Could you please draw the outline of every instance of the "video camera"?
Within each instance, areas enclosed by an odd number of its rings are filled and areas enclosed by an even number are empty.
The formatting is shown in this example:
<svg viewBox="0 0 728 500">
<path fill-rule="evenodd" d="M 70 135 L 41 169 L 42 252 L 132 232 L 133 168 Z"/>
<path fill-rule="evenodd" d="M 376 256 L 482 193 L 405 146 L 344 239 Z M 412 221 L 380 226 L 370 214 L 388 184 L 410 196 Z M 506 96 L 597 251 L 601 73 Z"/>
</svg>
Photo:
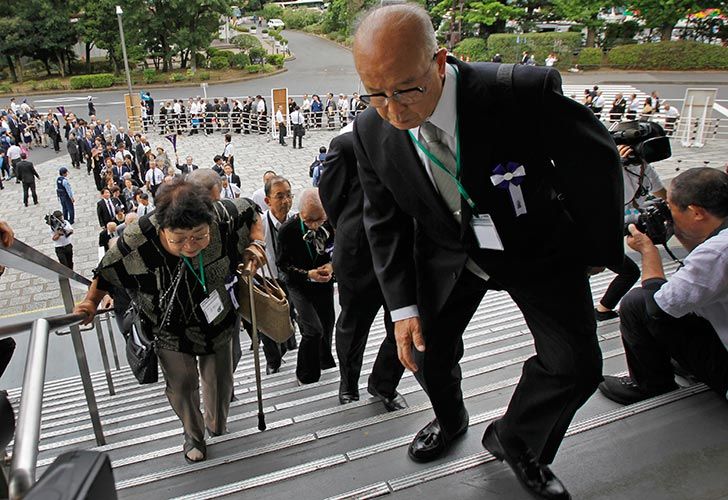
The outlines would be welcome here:
<svg viewBox="0 0 728 500">
<path fill-rule="evenodd" d="M 65 224 L 61 216 L 60 218 L 53 214 L 47 214 L 44 219 L 47 225 L 49 225 L 54 232 L 62 232 L 63 236 L 67 237 L 71 235 L 74 231 L 64 229 Z"/>
<path fill-rule="evenodd" d="M 625 216 L 624 234 L 629 237 L 630 233 L 628 228 L 630 224 L 634 224 L 639 231 L 647 235 L 655 245 L 665 244 L 674 235 L 673 222 L 670 210 L 665 200 L 658 198 L 647 200 L 643 207 L 638 209 L 639 213 L 631 215 Z"/>
<path fill-rule="evenodd" d="M 628 121 L 615 123 L 610 129 L 610 134 L 617 145 L 627 145 L 631 147 L 634 153 L 628 157 L 623 159 L 623 165 L 635 165 L 643 163 L 641 162 L 651 163 L 663 160 L 671 157 L 671 148 L 669 138 L 666 137 L 664 129 L 657 123 L 642 121 Z"/>
</svg>

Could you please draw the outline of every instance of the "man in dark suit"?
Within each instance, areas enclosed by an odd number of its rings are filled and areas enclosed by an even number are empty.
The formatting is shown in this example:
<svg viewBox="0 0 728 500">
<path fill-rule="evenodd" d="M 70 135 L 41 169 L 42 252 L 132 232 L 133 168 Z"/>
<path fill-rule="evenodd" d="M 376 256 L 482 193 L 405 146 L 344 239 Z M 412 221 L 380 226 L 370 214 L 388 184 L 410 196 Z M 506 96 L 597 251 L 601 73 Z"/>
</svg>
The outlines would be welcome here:
<svg viewBox="0 0 728 500">
<path fill-rule="evenodd" d="M 363 224 L 363 195 L 357 172 L 357 165 L 352 142 L 351 125 L 343 133 L 332 140 L 324 163 L 325 167 L 319 186 L 320 196 L 328 218 L 335 231 L 333 265 L 338 287 L 341 310 L 336 325 L 336 345 L 341 377 L 339 389 L 339 399 L 342 405 L 359 399 L 358 385 L 368 334 L 376 314 L 384 304 L 384 299 L 375 275 L 370 251 Z M 398 361 L 394 330 L 389 311 L 386 307 L 384 320 L 386 335 L 381 345 L 368 382 L 368 393 L 381 399 L 388 412 L 408 407 L 405 401 L 396 389 L 405 368 Z"/>
<path fill-rule="evenodd" d="M 118 146 L 122 142 L 125 146 L 126 150 L 132 152 L 133 145 L 131 137 L 126 133 L 124 127 L 119 127 L 119 133 L 115 136 L 114 140 L 114 144 Z"/>
<path fill-rule="evenodd" d="M 337 366 L 331 353 L 334 320 L 333 285 L 333 271 L 331 261 L 331 253 L 333 245 L 333 230 L 328 223 L 316 189 L 310 188 L 302 192 L 300 198 L 300 213 L 282 224 L 278 231 L 278 240 L 276 250 L 276 262 L 279 272 L 279 276 L 285 284 L 298 314 L 298 322 L 302 338 L 298 350 L 296 376 L 301 383 L 306 384 L 318 382 L 322 370 Z"/>
<path fill-rule="evenodd" d="M 32 162 L 27 161 L 27 156 L 25 153 L 21 153 L 20 160 L 16 165 L 16 177 L 22 182 L 23 196 L 23 202 L 26 207 L 28 206 L 28 190 L 31 191 L 34 204 L 38 205 L 38 196 L 37 198 L 35 179 L 41 179 L 40 178 Z"/>
<path fill-rule="evenodd" d="M 240 177 L 234 173 L 232 168 L 229 164 L 225 164 L 224 168 L 223 166 L 224 177 L 227 178 L 229 184 L 233 184 L 240 188 L 241 188 L 241 184 Z"/>
<path fill-rule="evenodd" d="M 105 229 L 108 222 L 115 222 L 116 218 L 116 207 L 111 199 L 111 191 L 107 188 L 103 188 L 101 191 L 101 198 L 97 203 L 97 215 L 99 226 L 103 229 Z"/>
<path fill-rule="evenodd" d="M 416 435 L 408 450 L 411 458 L 419 462 L 439 459 L 468 427 L 468 414 L 463 403 L 459 362 L 463 354 L 462 334 L 488 289 L 505 289 L 520 308 L 535 340 L 536 355 L 529 359 L 505 415 L 487 428 L 482 443 L 497 459 L 506 460 L 524 486 L 539 497 L 558 499 L 571 497 L 549 468 L 575 412 L 593 393 L 601 379 L 601 359 L 586 266 L 615 265 L 623 260 L 623 196 L 619 157 L 612 138 L 589 110 L 562 95 L 559 74 L 552 69 L 487 63 L 470 65 L 449 57 L 438 47 L 429 14 L 414 3 L 377 8 L 361 23 L 354 40 L 354 63 L 368 94 L 360 98 L 371 106 L 354 123 L 354 143 L 365 197 L 364 222 L 373 254 L 374 266 L 393 319 L 400 360 L 414 373 L 430 398 L 436 418 Z M 539 108 L 538 117 L 529 112 Z"/>
</svg>

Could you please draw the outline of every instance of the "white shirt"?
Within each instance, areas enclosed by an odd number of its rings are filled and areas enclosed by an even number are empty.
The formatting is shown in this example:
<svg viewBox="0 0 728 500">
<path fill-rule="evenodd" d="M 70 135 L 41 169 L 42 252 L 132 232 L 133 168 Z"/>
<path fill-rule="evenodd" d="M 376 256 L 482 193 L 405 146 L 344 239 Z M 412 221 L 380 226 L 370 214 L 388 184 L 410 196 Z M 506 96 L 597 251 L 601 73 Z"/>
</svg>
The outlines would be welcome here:
<svg viewBox="0 0 728 500">
<path fill-rule="evenodd" d="M 181 106 L 179 102 L 177 102 L 173 104 L 173 113 L 176 114 L 180 114 L 181 112 Z"/>
<path fill-rule="evenodd" d="M 672 105 L 669 109 L 664 112 L 666 117 L 671 118 L 676 118 L 680 116 L 678 110 L 673 106 Z"/>
<path fill-rule="evenodd" d="M 631 212 L 634 208 L 630 202 L 638 191 L 639 187 L 640 165 L 631 165 L 622 168 L 623 175 L 625 214 Z M 642 184 L 646 191 L 642 196 L 636 197 L 634 201 L 637 203 L 638 207 L 642 207 L 648 194 L 663 190 L 664 186 L 658 174 L 652 166 L 648 164 L 645 169 Z"/>
<path fill-rule="evenodd" d="M 457 118 L 457 78 L 455 69 L 447 63 L 445 81 L 441 95 L 435 110 L 427 120 L 439 129 L 440 141 L 448 147 L 454 156 L 457 147 L 455 133 Z M 417 305 L 411 305 L 391 311 L 392 320 L 396 321 L 419 316 Z M 432 168 L 428 157 L 414 144 L 415 149 L 433 185 L 438 190 L 432 174 Z M 489 276 L 472 261 L 469 257 L 465 268 L 482 279 L 488 280 Z M 420 127 L 415 127 L 409 131 L 421 141 Z"/>
<path fill-rule="evenodd" d="M 724 229 L 717 234 L 696 247 L 684 260 L 684 265 L 654 295 L 655 302 L 665 312 L 671 316 L 679 318 L 692 313 L 704 318 L 712 325 L 723 344 L 728 350 L 728 229 Z M 684 335 L 691 335 L 687 330 Z"/>
<path fill-rule="evenodd" d="M 545 61 L 545 65 L 548 67 L 552 67 L 557 60 L 555 57 L 547 57 Z"/>
<path fill-rule="evenodd" d="M 265 191 L 263 186 L 253 193 L 251 197 L 254 202 L 263 210 L 267 209 L 267 205 L 265 202 Z"/>
<path fill-rule="evenodd" d="M 234 199 L 240 197 L 241 191 L 235 184 L 229 183 L 227 187 L 221 187 L 221 197 L 224 199 Z"/>
<path fill-rule="evenodd" d="M 71 235 L 67 236 L 61 235 L 57 240 L 53 241 L 55 247 L 63 247 L 67 245 L 71 244 Z M 68 221 L 64 220 L 63 229 L 66 231 L 72 231 L 73 229 L 71 225 Z M 55 233 L 52 229 L 50 232 L 51 236 L 55 235 Z"/>
<path fill-rule="evenodd" d="M 305 98 L 302 103 L 301 109 L 305 111 L 306 111 L 310 110 L 311 106 L 311 100 L 307 98 Z"/>
<path fill-rule="evenodd" d="M 269 210 L 266 210 L 263 215 L 264 234 L 265 234 L 264 240 L 266 244 L 266 254 L 268 262 L 270 265 L 273 277 L 278 278 L 278 270 L 276 262 L 277 231 L 282 224 Z M 293 217 L 297 213 L 292 210 L 287 214 L 284 222 Z M 274 231 L 270 230 L 273 225 Z"/>
<path fill-rule="evenodd" d="M 161 184 L 164 179 L 164 175 L 160 169 L 156 168 L 150 168 L 147 172 L 145 176 L 145 180 L 150 186 L 157 185 Z"/>
<path fill-rule="evenodd" d="M 605 103 L 605 99 L 600 95 L 599 95 L 594 99 L 593 103 L 593 107 L 598 108 L 603 108 Z"/>
<path fill-rule="evenodd" d="M 232 142 L 226 144 L 224 150 L 223 155 L 227 158 L 234 157 L 234 147 L 232 143 Z"/>
<path fill-rule="evenodd" d="M 11 160 L 19 159 L 21 154 L 21 149 L 18 145 L 14 144 L 8 148 L 7 153 L 7 157 Z"/>
<path fill-rule="evenodd" d="M 641 108 L 639 102 L 637 98 L 633 99 L 635 100 L 630 101 L 629 107 L 628 108 L 630 111 L 637 112 L 641 111 Z"/>
<path fill-rule="evenodd" d="M 145 215 L 154 210 L 154 207 L 150 201 L 146 206 L 141 203 L 140 202 L 137 208 L 137 214 L 140 216 Z"/>
<path fill-rule="evenodd" d="M 298 110 L 296 110 L 291 113 L 290 117 L 292 125 L 293 124 L 303 124 L 304 122 L 303 114 Z"/>
<path fill-rule="evenodd" d="M 280 110 L 276 112 L 276 123 L 279 124 L 285 124 L 284 118 L 282 112 Z"/>
<path fill-rule="evenodd" d="M 262 99 L 260 100 L 259 100 L 256 106 L 256 109 L 258 113 L 261 113 L 265 111 L 265 103 Z"/>
</svg>

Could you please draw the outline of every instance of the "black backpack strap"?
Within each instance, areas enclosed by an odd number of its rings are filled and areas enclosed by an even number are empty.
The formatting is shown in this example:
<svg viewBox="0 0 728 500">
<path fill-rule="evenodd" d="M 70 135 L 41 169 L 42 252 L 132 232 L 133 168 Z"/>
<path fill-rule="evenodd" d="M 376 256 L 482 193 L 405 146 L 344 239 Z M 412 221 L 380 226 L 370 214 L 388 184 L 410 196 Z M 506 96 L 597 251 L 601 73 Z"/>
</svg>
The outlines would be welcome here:
<svg viewBox="0 0 728 500">
<path fill-rule="evenodd" d="M 498 66 L 496 76 L 496 83 L 502 96 L 509 98 L 514 98 L 513 87 L 513 75 L 515 64 L 509 63 L 503 63 Z"/>
</svg>

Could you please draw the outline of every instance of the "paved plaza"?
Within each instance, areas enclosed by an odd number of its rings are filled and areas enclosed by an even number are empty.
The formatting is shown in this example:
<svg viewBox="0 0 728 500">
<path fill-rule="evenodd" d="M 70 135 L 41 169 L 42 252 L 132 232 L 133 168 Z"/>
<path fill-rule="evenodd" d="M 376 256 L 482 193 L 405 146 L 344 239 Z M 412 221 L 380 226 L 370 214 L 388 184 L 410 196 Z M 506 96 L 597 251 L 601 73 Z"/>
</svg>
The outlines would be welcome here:
<svg viewBox="0 0 728 500">
<path fill-rule="evenodd" d="M 49 228 L 44 221 L 44 215 L 60 208 L 55 192 L 55 182 L 61 165 L 69 168 L 69 180 L 73 188 L 76 200 L 76 217 L 72 239 L 74 250 L 74 271 L 91 279 L 93 269 L 98 261 L 98 241 L 99 229 L 95 205 L 99 198 L 92 176 L 86 175 L 85 163 L 80 170 L 71 168 L 70 156 L 58 154 L 57 158 L 35 165 L 41 179 L 36 182 L 40 205 L 23 207 L 21 185 L 11 181 L 5 183 L 5 189 L 0 192 L 0 217 L 10 223 L 18 239 L 56 260 Z M 240 174 L 243 196 L 249 196 L 262 185 L 263 172 L 273 170 L 289 179 L 295 194 L 312 183 L 307 171 L 321 145 L 327 146 L 337 131 L 309 131 L 304 138 L 303 149 L 292 149 L 290 140 L 287 147 L 281 146 L 268 136 L 232 134 L 236 153 L 236 173 Z M 13 269 L 8 269 L 0 281 L 0 317 L 55 307 L 62 304 L 57 284 Z M 213 163 L 212 158 L 223 151 L 224 142 L 222 133 L 210 135 L 179 136 L 177 140 L 178 155 L 182 163 L 187 155 L 192 155 L 195 164 L 208 169 Z M 163 146 L 174 162 L 171 143 L 161 135 L 149 135 L 149 140 L 153 148 Z"/>
</svg>

